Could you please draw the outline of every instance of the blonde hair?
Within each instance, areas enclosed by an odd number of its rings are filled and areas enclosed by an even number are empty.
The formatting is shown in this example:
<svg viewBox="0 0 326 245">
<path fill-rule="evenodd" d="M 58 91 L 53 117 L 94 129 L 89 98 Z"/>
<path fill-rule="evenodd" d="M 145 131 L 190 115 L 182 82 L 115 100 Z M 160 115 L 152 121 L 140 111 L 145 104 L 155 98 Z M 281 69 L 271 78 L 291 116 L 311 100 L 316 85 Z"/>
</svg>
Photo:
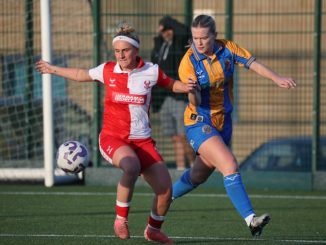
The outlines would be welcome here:
<svg viewBox="0 0 326 245">
<path fill-rule="evenodd" d="M 123 21 L 119 23 L 116 29 L 116 35 L 113 37 L 121 36 L 125 36 L 130 38 L 134 40 L 138 43 L 140 43 L 139 37 L 138 36 L 135 30 L 132 26 L 132 25 L 125 21 Z"/>
</svg>

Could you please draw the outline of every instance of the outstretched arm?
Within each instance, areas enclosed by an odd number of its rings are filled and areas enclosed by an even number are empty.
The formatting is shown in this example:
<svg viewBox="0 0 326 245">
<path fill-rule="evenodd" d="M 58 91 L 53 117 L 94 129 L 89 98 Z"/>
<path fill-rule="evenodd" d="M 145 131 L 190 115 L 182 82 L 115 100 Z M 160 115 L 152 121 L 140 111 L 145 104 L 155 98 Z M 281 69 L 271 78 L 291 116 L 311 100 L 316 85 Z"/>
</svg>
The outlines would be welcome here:
<svg viewBox="0 0 326 245">
<path fill-rule="evenodd" d="M 250 68 L 249 69 L 266 78 L 271 80 L 279 86 L 279 87 L 284 88 L 289 88 L 287 89 L 295 88 L 296 86 L 296 84 L 293 78 L 280 76 L 280 75 L 275 72 L 263 64 L 258 62 L 259 61 L 254 61 L 250 66 Z"/>
<path fill-rule="evenodd" d="M 177 80 L 176 79 L 172 85 L 172 91 L 175 93 L 185 93 L 194 92 L 197 86 L 197 82 L 189 79 L 188 82 L 189 83 L 182 83 L 181 81 Z"/>
<path fill-rule="evenodd" d="M 188 81 L 188 83 L 184 83 L 178 80 L 175 80 L 172 86 L 172 91 L 176 93 L 188 93 L 188 98 L 190 103 L 196 106 L 200 104 L 201 103 L 200 88 L 197 82 L 198 81 L 193 81 L 193 80 L 189 78 Z"/>
<path fill-rule="evenodd" d="M 52 74 L 63 77 L 68 79 L 73 80 L 80 82 L 87 82 L 92 81 L 92 78 L 88 75 L 88 70 L 77 68 L 70 68 L 55 66 L 43 60 L 39 60 L 41 61 L 36 62 L 35 66 L 37 70 L 38 71 L 43 74 Z"/>
<path fill-rule="evenodd" d="M 189 102 L 195 106 L 198 106 L 201 102 L 200 87 L 198 83 L 190 78 L 188 78 L 188 83 L 184 83 L 178 80 L 175 80 L 172 85 L 171 88 L 173 92 L 178 93 L 188 93 L 188 98 Z"/>
</svg>

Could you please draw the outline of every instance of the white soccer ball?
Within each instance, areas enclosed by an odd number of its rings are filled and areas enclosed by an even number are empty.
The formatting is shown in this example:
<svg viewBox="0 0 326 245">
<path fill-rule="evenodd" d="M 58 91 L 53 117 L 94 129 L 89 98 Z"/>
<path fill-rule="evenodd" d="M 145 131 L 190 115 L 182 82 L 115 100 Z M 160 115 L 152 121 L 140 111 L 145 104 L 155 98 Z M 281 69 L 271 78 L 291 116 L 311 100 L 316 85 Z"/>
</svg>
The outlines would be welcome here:
<svg viewBox="0 0 326 245">
<path fill-rule="evenodd" d="M 89 153 L 87 149 L 84 145 L 77 141 L 67 141 L 60 146 L 57 152 L 57 166 L 64 171 L 68 173 L 78 173 L 82 171 L 88 166 L 89 160 Z"/>
</svg>

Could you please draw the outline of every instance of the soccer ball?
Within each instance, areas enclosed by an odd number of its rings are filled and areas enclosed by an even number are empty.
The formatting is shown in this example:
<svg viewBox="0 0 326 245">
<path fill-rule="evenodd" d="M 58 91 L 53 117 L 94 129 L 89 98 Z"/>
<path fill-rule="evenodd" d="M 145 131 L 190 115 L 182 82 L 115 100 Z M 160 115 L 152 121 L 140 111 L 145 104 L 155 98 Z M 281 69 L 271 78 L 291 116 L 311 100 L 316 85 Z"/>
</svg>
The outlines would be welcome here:
<svg viewBox="0 0 326 245">
<path fill-rule="evenodd" d="M 89 153 L 87 149 L 84 145 L 77 141 L 68 141 L 60 145 L 60 146 L 57 152 L 57 156 L 56 158 L 57 162 L 57 166 L 64 171 L 68 173 L 78 173 L 82 171 L 88 166 L 89 160 Z"/>
</svg>

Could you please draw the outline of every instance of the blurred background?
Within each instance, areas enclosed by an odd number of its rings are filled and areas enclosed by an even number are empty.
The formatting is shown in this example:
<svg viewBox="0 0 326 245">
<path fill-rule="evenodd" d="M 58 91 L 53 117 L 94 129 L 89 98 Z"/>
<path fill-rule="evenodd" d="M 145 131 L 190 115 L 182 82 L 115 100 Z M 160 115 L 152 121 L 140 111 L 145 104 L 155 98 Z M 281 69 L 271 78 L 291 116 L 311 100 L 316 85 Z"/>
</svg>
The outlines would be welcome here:
<svg viewBox="0 0 326 245">
<path fill-rule="evenodd" d="M 310 164 L 304 171 L 313 171 L 311 164 L 316 153 L 316 170 L 326 169 L 326 147 L 318 140 L 326 135 L 326 88 L 325 39 L 325 1 L 295 0 L 214 0 L 101 0 L 52 0 L 51 5 L 53 63 L 62 66 L 88 68 L 93 67 L 107 60 L 114 60 L 111 43 L 118 22 L 125 20 L 134 25 L 141 39 L 141 57 L 150 62 L 150 54 L 154 44 L 153 39 L 157 34 L 158 21 L 166 14 L 189 26 L 194 16 L 201 14 L 208 14 L 214 17 L 217 23 L 218 38 L 231 39 L 248 50 L 259 60 L 281 74 L 292 77 L 297 81 L 298 87 L 291 91 L 279 89 L 274 84 L 244 69 L 237 69 L 234 85 L 234 132 L 232 142 L 232 150 L 241 164 L 258 148 L 264 143 L 279 137 L 284 138 L 306 136 L 308 143 L 301 148 L 291 145 L 276 144 L 273 149 L 267 147 L 259 161 L 269 163 L 271 154 L 279 158 L 284 158 L 283 164 L 303 164 L 302 161 Z M 39 59 L 41 54 L 40 0 L 0 0 L 0 168 L 39 168 L 43 166 L 43 141 L 42 82 L 41 77 L 34 69 L 34 62 Z M 90 83 L 82 85 L 53 76 L 53 90 L 55 149 L 67 139 L 80 140 L 92 150 L 92 164 L 94 168 L 105 166 L 104 160 L 99 156 L 97 137 L 101 122 L 102 101 L 104 93 L 102 85 Z M 161 153 L 170 167 L 174 169 L 174 153 L 170 138 L 162 134 L 158 113 L 151 113 L 153 136 Z M 293 159 L 305 148 L 307 152 L 301 161 Z"/>
</svg>

